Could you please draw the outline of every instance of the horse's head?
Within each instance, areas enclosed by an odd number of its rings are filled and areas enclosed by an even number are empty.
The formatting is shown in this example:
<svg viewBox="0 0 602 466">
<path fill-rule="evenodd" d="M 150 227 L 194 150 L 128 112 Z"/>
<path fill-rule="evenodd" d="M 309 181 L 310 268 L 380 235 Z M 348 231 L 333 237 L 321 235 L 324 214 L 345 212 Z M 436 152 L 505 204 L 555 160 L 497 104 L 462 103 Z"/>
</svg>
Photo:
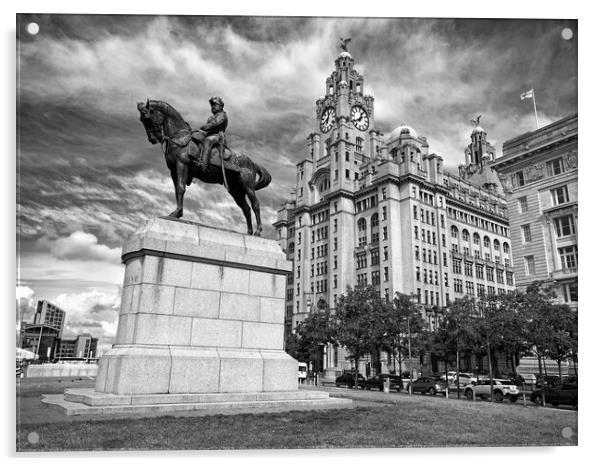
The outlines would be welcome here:
<svg viewBox="0 0 602 466">
<path fill-rule="evenodd" d="M 163 127 L 164 121 L 164 117 L 163 113 L 152 105 L 148 99 L 146 105 L 140 101 L 136 106 L 140 113 L 140 119 L 146 131 L 149 142 L 152 144 L 162 143 L 164 140 L 164 131 Z"/>
</svg>

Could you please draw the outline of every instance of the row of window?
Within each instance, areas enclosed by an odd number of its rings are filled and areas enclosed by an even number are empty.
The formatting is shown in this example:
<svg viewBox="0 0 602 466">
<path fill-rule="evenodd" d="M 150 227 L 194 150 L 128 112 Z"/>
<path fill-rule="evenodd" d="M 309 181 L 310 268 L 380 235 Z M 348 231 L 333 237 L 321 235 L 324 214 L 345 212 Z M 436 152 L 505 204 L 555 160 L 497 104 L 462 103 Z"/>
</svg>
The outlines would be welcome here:
<svg viewBox="0 0 602 466">
<path fill-rule="evenodd" d="M 573 216 L 574 215 L 570 214 L 555 218 L 554 219 L 554 226 L 557 238 L 561 238 L 569 236 L 575 235 L 576 231 Z M 523 243 L 527 243 L 532 241 L 531 226 L 530 224 L 526 224 L 521 226 L 522 235 L 522 239 Z"/>
<path fill-rule="evenodd" d="M 562 157 L 560 157 L 546 162 L 546 175 L 549 177 L 556 176 L 562 174 L 565 170 L 564 161 Z M 511 175 L 511 180 L 513 187 L 517 188 L 525 185 L 530 180 L 526 180 L 525 174 L 525 170 L 519 170 Z"/>
<path fill-rule="evenodd" d="M 437 285 L 439 284 L 438 279 L 438 271 L 429 270 L 425 269 L 422 269 L 423 273 L 422 274 L 422 280 L 421 279 L 421 271 L 420 267 L 416 267 L 416 281 L 421 281 L 425 283 Z"/>
<path fill-rule="evenodd" d="M 315 273 L 317 275 L 323 275 L 327 273 L 328 271 L 328 263 L 327 261 L 323 261 L 316 264 Z M 312 263 L 310 270 L 310 276 L 314 278 L 314 266 Z"/>
<path fill-rule="evenodd" d="M 431 264 L 437 265 L 438 261 L 437 259 L 438 255 L 436 251 L 424 248 L 422 248 L 422 261 Z M 415 246 L 415 259 L 420 262 L 420 250 L 419 246 Z M 446 253 L 443 253 L 444 261 L 444 266 L 447 266 Z"/>
<path fill-rule="evenodd" d="M 508 236 L 508 232 L 507 227 L 502 226 L 490 221 L 484 219 L 480 217 L 468 214 L 463 211 L 448 207 L 447 209 L 448 217 L 468 223 L 477 226 L 478 228 L 493 232 L 504 236 Z"/>
<path fill-rule="evenodd" d="M 328 209 L 325 209 L 315 214 L 312 214 L 311 219 L 312 225 L 326 221 L 329 217 L 329 213 Z"/>
<path fill-rule="evenodd" d="M 471 239 L 469 231 L 467 229 L 463 229 L 461 234 L 462 238 L 462 241 L 469 243 Z M 480 236 L 476 231 L 472 236 L 472 243 L 476 246 L 480 245 L 481 241 Z M 451 238 L 459 238 L 459 230 L 454 224 L 451 228 Z M 483 248 L 491 248 L 491 239 L 487 236 L 483 236 Z M 498 239 L 494 239 L 493 243 L 493 247 L 495 251 L 500 251 L 500 242 Z M 502 246 L 504 254 L 509 254 L 509 243 L 505 242 L 504 242 Z"/>
<path fill-rule="evenodd" d="M 566 270 L 573 270 L 578 268 L 578 250 L 576 245 L 569 245 L 571 246 L 557 248 L 561 269 Z M 532 276 L 536 274 L 535 259 L 534 255 L 524 256 L 525 276 Z"/>
</svg>

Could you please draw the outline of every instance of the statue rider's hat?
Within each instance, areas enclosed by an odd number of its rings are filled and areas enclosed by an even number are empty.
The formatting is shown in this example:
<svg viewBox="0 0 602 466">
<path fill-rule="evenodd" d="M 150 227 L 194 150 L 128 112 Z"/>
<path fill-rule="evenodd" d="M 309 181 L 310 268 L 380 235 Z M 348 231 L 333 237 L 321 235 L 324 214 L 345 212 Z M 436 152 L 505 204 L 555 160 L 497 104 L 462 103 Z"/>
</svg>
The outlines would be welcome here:
<svg viewBox="0 0 602 466">
<path fill-rule="evenodd" d="M 211 97 L 209 100 L 209 102 L 212 106 L 215 103 L 221 106 L 222 107 L 224 107 L 224 103 L 220 96 L 216 96 L 215 97 Z"/>
</svg>

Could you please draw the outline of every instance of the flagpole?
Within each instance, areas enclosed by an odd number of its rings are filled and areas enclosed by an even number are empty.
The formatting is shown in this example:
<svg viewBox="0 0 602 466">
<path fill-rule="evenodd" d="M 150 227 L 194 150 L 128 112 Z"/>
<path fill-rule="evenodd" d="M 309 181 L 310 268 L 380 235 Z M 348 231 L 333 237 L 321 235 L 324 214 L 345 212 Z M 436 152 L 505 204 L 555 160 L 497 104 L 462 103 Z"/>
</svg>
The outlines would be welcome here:
<svg viewBox="0 0 602 466">
<path fill-rule="evenodd" d="M 539 124 L 537 110 L 536 108 L 535 95 L 534 89 L 533 88 L 532 94 L 532 98 L 534 106 L 534 109 L 536 121 L 536 128 L 539 129 Z"/>
</svg>

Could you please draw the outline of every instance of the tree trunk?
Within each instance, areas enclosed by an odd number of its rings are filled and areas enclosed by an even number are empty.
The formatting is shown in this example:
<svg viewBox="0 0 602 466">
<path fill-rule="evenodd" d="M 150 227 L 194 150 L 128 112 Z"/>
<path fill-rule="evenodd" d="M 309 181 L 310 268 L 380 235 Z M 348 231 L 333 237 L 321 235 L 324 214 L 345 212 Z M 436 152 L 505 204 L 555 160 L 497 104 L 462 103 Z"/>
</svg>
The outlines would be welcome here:
<svg viewBox="0 0 602 466">
<path fill-rule="evenodd" d="M 557 361 L 558 368 L 558 372 L 561 383 L 562 381 L 562 376 L 561 361 L 559 358 Z"/>
<path fill-rule="evenodd" d="M 460 399 L 460 387 L 459 380 L 460 362 L 460 353 L 459 348 L 456 348 L 456 381 L 457 395 L 457 399 Z"/>
<path fill-rule="evenodd" d="M 542 366 L 542 360 L 541 355 L 538 348 L 536 347 L 537 354 L 538 360 L 539 373 L 540 379 L 542 382 L 541 392 L 542 400 L 542 405 L 545 406 L 545 380 L 543 379 Z"/>
<path fill-rule="evenodd" d="M 490 402 L 494 402 L 493 395 L 493 373 L 492 356 L 492 352 L 489 344 L 487 344 L 487 353 L 489 370 L 490 392 Z"/>
</svg>

